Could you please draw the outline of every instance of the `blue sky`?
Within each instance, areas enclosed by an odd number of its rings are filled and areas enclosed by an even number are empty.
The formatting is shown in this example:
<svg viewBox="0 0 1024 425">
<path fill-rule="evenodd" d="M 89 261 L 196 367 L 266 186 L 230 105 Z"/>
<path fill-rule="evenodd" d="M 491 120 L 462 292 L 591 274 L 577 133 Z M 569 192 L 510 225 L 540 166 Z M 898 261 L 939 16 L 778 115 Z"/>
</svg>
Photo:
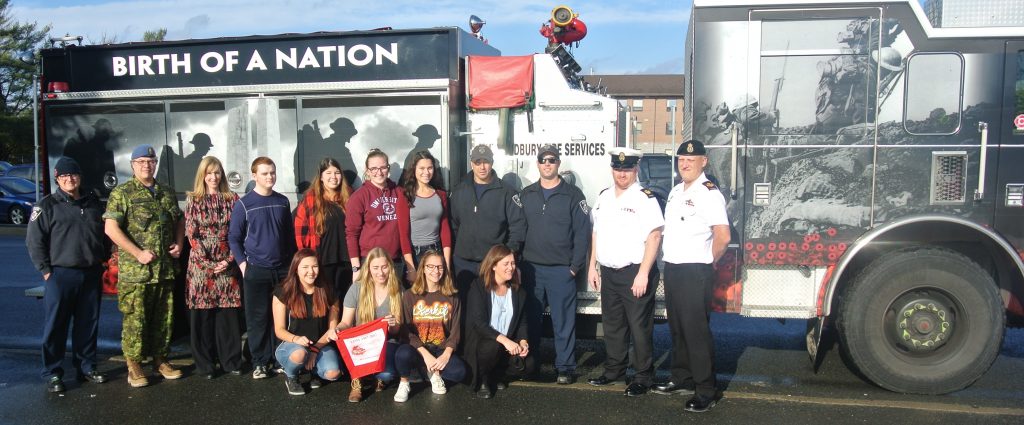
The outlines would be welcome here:
<svg viewBox="0 0 1024 425">
<path fill-rule="evenodd" d="M 573 8 L 589 28 L 588 35 L 573 52 L 585 73 L 614 74 L 639 73 L 683 73 L 684 41 L 690 13 L 691 0 L 590 0 L 573 2 L 524 0 L 432 1 L 393 0 L 385 2 L 368 1 L 220 0 L 13 0 L 12 6 L 13 17 L 19 21 L 52 24 L 52 35 L 80 35 L 93 44 L 114 36 L 118 42 L 140 41 L 144 31 L 163 27 L 168 29 L 167 39 L 179 39 L 345 30 L 361 30 L 381 27 L 410 28 L 458 26 L 468 30 L 468 18 L 472 13 L 487 21 L 482 34 L 506 55 L 521 55 L 543 51 L 546 41 L 539 33 L 540 25 L 547 20 L 553 7 L 564 4 Z"/>
</svg>

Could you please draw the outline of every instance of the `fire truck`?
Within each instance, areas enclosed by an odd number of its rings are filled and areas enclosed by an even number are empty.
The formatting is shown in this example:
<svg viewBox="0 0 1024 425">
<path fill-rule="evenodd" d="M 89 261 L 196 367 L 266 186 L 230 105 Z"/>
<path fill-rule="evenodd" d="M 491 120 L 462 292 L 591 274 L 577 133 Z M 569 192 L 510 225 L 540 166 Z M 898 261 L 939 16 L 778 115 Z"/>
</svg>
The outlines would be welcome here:
<svg viewBox="0 0 1024 425">
<path fill-rule="evenodd" d="M 811 0 L 695 0 L 685 44 L 686 98 L 683 139 L 699 139 L 709 146 L 709 173 L 717 176 L 727 200 L 734 244 L 718 267 L 714 308 L 751 317 L 801 319 L 808 321 L 807 350 L 814 361 L 824 328 L 837 330 L 841 349 L 855 369 L 877 385 L 897 392 L 937 394 L 963 389 L 984 374 L 998 355 L 1006 326 L 1017 324 L 1024 313 L 1024 174 L 1019 166 L 1024 162 L 1024 27 L 934 28 L 916 0 L 815 1 Z"/>
</svg>

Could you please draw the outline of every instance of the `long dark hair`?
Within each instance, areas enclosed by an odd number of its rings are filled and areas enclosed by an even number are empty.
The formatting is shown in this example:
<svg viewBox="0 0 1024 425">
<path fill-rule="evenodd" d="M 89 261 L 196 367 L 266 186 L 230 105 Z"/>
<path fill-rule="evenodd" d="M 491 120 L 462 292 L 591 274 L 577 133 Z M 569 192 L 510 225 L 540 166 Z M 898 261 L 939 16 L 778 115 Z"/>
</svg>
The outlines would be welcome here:
<svg viewBox="0 0 1024 425">
<path fill-rule="evenodd" d="M 486 290 L 493 291 L 497 288 L 494 269 L 498 262 L 508 256 L 513 254 L 513 251 L 507 246 L 500 244 L 496 244 L 488 251 L 480 266 L 479 275 Z M 514 290 L 518 289 L 520 285 L 519 274 L 513 273 L 512 279 L 505 283 Z"/>
<path fill-rule="evenodd" d="M 314 210 L 312 215 L 314 219 L 314 230 L 317 235 L 323 235 L 326 215 L 328 211 L 325 204 L 330 203 L 336 204 L 344 213 L 347 203 L 352 191 L 344 174 L 345 170 L 340 165 L 336 159 L 328 157 L 324 157 L 320 162 L 317 174 L 313 181 L 312 188 L 308 196 L 312 196 L 314 200 Z M 337 201 L 325 199 L 326 189 L 322 181 L 321 174 L 331 167 L 336 167 L 341 173 Z"/>
<path fill-rule="evenodd" d="M 444 190 L 444 179 L 441 178 L 441 174 L 437 167 L 437 160 L 429 151 L 424 149 L 413 153 L 405 163 L 405 168 L 402 172 L 402 178 L 398 179 L 398 185 L 402 186 L 402 190 L 405 194 L 405 198 L 409 203 L 409 208 L 415 207 L 416 199 L 416 190 L 419 186 L 419 180 L 416 180 L 416 165 L 423 159 L 429 159 L 434 168 L 434 175 L 427 184 L 435 190 Z"/>
<path fill-rule="evenodd" d="M 291 317 L 302 319 L 310 316 L 306 309 L 298 273 L 299 264 L 303 259 L 311 257 L 317 260 L 317 255 L 314 250 L 307 248 L 302 248 L 293 257 L 286 276 L 282 283 L 282 290 L 284 299 L 281 300 L 287 308 Z M 325 317 L 336 303 L 336 299 L 331 288 L 327 283 L 323 275 L 318 273 L 314 283 L 315 288 L 312 297 L 313 312 L 311 317 Z"/>
</svg>

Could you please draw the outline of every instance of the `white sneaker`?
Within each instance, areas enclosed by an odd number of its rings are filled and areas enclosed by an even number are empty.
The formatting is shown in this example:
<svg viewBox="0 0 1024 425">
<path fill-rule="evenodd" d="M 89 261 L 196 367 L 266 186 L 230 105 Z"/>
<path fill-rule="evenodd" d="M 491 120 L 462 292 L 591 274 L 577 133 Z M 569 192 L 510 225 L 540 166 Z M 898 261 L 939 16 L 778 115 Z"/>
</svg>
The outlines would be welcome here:
<svg viewBox="0 0 1024 425">
<path fill-rule="evenodd" d="M 408 400 L 411 387 L 409 382 L 400 382 L 397 389 L 396 393 L 393 401 L 403 403 Z"/>
<path fill-rule="evenodd" d="M 433 394 L 446 394 L 447 390 L 444 382 L 442 378 L 438 372 L 433 372 L 430 377 L 430 381 Z"/>
</svg>

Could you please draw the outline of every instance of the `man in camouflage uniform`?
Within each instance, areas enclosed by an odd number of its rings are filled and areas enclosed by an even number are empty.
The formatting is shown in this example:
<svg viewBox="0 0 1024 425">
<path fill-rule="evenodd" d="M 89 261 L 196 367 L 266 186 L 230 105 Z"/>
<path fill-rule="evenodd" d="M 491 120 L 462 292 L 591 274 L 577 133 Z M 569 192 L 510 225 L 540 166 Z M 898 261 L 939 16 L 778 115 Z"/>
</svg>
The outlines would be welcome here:
<svg viewBox="0 0 1024 425">
<path fill-rule="evenodd" d="M 133 387 L 148 386 L 148 380 L 139 363 L 147 356 L 153 356 L 155 370 L 166 379 L 179 379 L 183 374 L 167 362 L 173 319 L 173 290 L 184 233 L 182 214 L 174 194 L 167 186 L 157 183 L 154 177 L 157 164 L 155 151 L 151 145 L 141 145 L 134 149 L 131 156 L 133 179 L 117 187 L 111 192 L 104 216 L 106 233 L 119 248 L 118 305 L 123 315 L 122 348 L 128 367 L 128 382 Z"/>
</svg>

